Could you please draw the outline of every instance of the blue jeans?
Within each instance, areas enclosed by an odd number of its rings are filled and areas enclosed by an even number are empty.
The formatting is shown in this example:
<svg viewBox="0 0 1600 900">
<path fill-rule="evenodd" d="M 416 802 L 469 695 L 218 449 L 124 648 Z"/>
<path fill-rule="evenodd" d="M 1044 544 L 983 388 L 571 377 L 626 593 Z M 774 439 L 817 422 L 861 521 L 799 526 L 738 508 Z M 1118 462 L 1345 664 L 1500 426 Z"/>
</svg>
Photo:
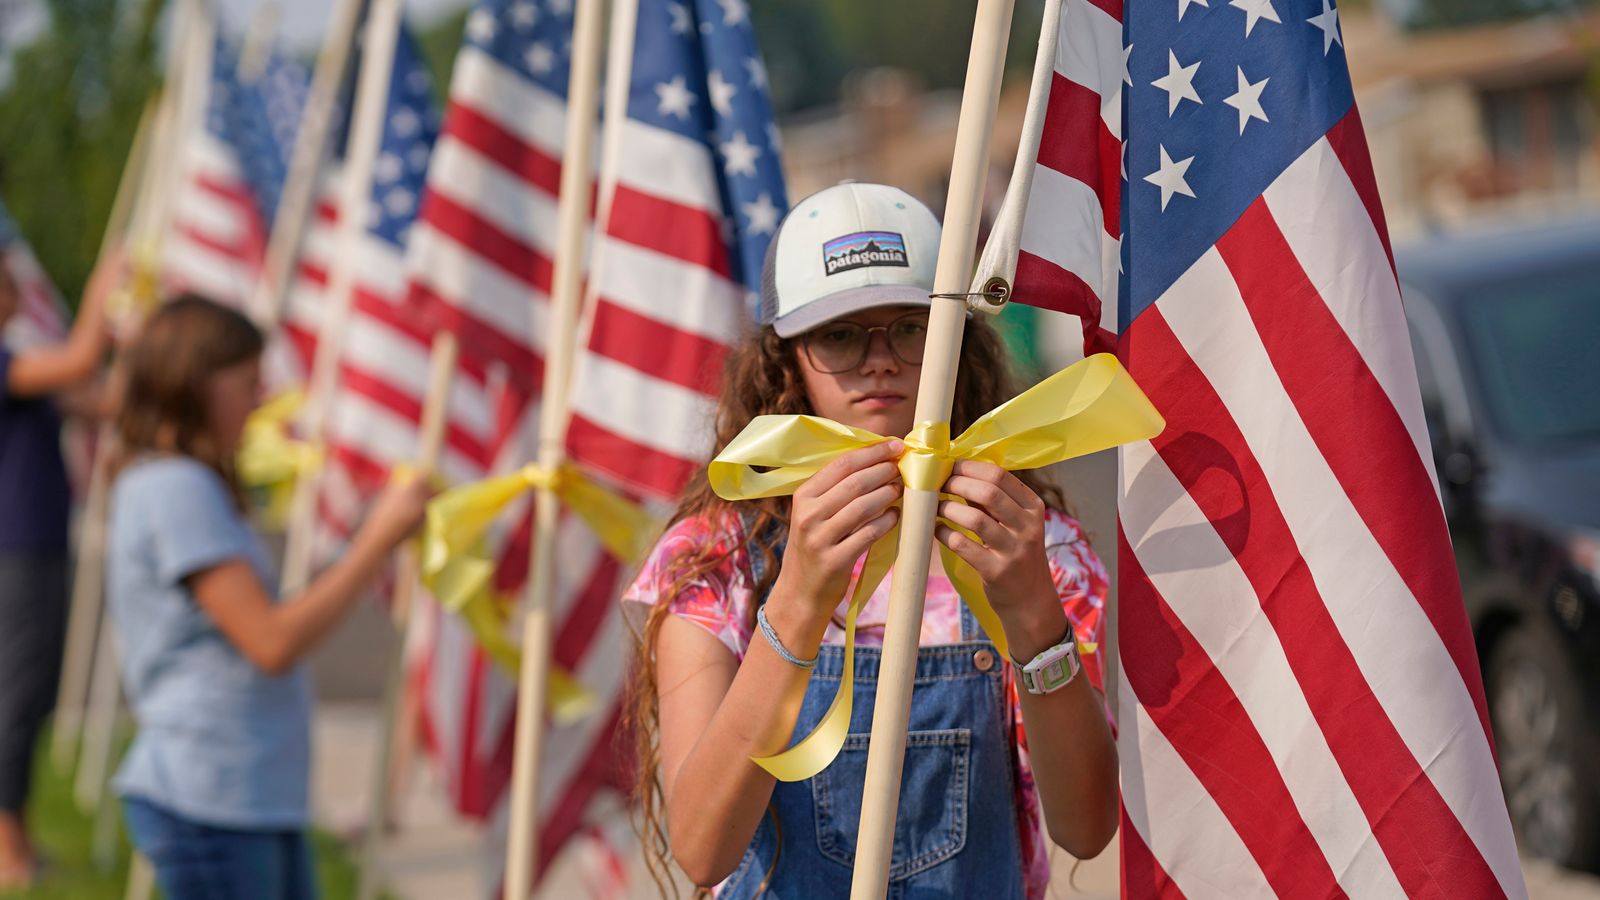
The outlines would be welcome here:
<svg viewBox="0 0 1600 900">
<path fill-rule="evenodd" d="M 196 823 L 137 797 L 124 798 L 124 811 L 132 842 L 154 865 L 157 881 L 166 900 L 316 900 L 317 894 L 311 848 L 303 830 L 238 830 Z"/>
</svg>

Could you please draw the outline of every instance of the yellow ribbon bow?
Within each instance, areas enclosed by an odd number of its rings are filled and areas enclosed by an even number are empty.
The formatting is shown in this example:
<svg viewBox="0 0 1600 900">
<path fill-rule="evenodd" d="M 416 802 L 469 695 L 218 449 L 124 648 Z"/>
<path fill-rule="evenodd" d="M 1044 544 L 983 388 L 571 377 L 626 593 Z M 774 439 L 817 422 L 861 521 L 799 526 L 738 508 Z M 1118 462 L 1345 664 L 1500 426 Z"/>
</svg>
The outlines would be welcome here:
<svg viewBox="0 0 1600 900">
<path fill-rule="evenodd" d="M 1165 421 L 1113 355 L 1097 354 L 1064 369 L 978 419 L 956 439 L 950 440 L 948 423 L 923 423 L 904 438 L 906 449 L 898 464 L 906 487 L 939 492 L 958 459 L 979 459 L 1013 470 L 1036 468 L 1158 435 Z M 710 464 L 707 475 L 715 492 L 726 500 L 746 500 L 789 495 L 837 455 L 890 439 L 817 416 L 767 416 L 756 417 Z M 837 695 L 813 731 L 784 752 L 752 760 L 781 781 L 799 781 L 815 776 L 830 764 L 844 744 L 851 718 L 855 629 L 858 614 L 891 567 L 898 550 L 898 529 L 873 544 L 852 594 L 846 614 L 843 677 Z M 958 556 L 940 543 L 939 552 L 947 575 L 990 639 L 1009 657 L 1002 626 L 985 596 L 981 578 Z"/>
<path fill-rule="evenodd" d="M 111 293 L 107 300 L 108 309 L 114 318 L 123 319 L 141 320 L 160 304 L 161 278 L 161 263 L 158 243 L 151 240 L 140 243 L 129 255 L 125 277 Z"/>
<path fill-rule="evenodd" d="M 304 392 L 295 390 L 285 392 L 259 407 L 247 420 L 235 464 L 242 484 L 263 496 L 261 519 L 271 527 L 280 528 L 287 522 L 295 481 L 322 464 L 324 455 L 318 446 L 290 437 L 290 425 L 305 401 Z"/>
<path fill-rule="evenodd" d="M 489 655 L 513 674 L 520 668 L 521 650 L 507 635 L 510 604 L 496 597 L 491 586 L 495 565 L 486 552 L 486 539 L 490 526 L 511 503 L 530 490 L 547 489 L 588 524 L 608 551 L 630 565 L 643 558 L 658 527 L 646 510 L 596 482 L 576 467 L 565 466 L 553 472 L 537 465 L 528 465 L 513 473 L 458 487 L 440 494 L 428 505 L 422 552 L 422 582 L 444 608 L 460 615 Z M 593 698 L 570 674 L 552 666 L 550 692 L 552 715 L 561 722 L 579 717 L 593 706 Z"/>
</svg>

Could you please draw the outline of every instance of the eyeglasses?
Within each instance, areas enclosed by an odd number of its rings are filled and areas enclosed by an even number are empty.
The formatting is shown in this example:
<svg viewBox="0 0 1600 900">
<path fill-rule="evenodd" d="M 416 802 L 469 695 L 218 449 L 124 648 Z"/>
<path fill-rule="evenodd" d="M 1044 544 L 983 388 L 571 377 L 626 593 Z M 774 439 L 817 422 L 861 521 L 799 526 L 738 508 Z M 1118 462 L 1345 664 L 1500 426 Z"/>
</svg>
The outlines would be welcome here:
<svg viewBox="0 0 1600 900">
<path fill-rule="evenodd" d="M 870 327 L 850 321 L 837 321 L 828 323 L 803 335 L 802 344 L 813 368 L 827 374 L 837 374 L 859 368 L 868 357 L 873 332 L 884 331 L 891 354 L 903 364 L 917 366 L 922 362 L 927 330 L 928 314 L 919 312 L 901 316 L 888 324 Z"/>
</svg>

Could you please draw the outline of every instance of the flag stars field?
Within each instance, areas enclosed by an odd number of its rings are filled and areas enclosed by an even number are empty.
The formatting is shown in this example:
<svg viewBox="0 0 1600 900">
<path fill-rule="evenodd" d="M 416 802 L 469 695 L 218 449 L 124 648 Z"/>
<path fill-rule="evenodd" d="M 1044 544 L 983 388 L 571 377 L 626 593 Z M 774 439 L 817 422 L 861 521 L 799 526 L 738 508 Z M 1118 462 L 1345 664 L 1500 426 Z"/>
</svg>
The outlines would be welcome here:
<svg viewBox="0 0 1600 900">
<path fill-rule="evenodd" d="M 1273 23 L 1281 24 L 1281 20 L 1272 4 L 1272 0 L 1230 0 L 1230 6 L 1243 10 L 1246 14 L 1245 27 L 1245 36 L 1248 37 L 1258 22 L 1263 19 Z"/>
<path fill-rule="evenodd" d="M 494 40 L 496 33 L 496 25 L 493 15 L 486 9 L 478 8 L 469 17 L 466 28 L 467 33 L 470 39 L 475 42 L 486 44 Z"/>
<path fill-rule="evenodd" d="M 671 19 L 670 30 L 675 35 L 687 35 L 691 33 L 692 27 L 688 9 L 682 3 L 668 3 L 667 9 Z"/>
<path fill-rule="evenodd" d="M 1190 6 L 1195 5 L 1201 6 L 1209 8 L 1208 0 L 1178 0 L 1178 18 L 1180 22 Z"/>
<path fill-rule="evenodd" d="M 1169 70 L 1166 75 L 1153 81 L 1152 85 L 1168 93 L 1168 115 L 1172 115 L 1183 100 L 1187 99 L 1199 104 L 1203 104 L 1193 84 L 1198 69 L 1200 65 L 1199 60 L 1188 66 L 1181 66 L 1174 51 L 1169 50 Z"/>
<path fill-rule="evenodd" d="M 726 79 L 719 70 L 712 69 L 708 75 L 708 85 L 711 97 L 711 102 L 716 112 L 722 116 L 728 116 L 732 114 L 732 100 L 737 94 L 738 88 Z"/>
<path fill-rule="evenodd" d="M 658 83 L 655 89 L 659 98 L 658 113 L 663 116 L 672 115 L 685 120 L 689 119 L 692 105 L 699 99 L 687 87 L 685 78 L 679 75 L 668 82 Z"/>
<path fill-rule="evenodd" d="M 1324 44 L 1323 52 L 1326 57 L 1334 44 L 1342 46 L 1342 39 L 1339 28 L 1337 8 L 1330 4 L 1329 0 L 1322 0 L 1322 12 L 1306 20 L 1323 32 Z"/>
<path fill-rule="evenodd" d="M 759 90 L 765 91 L 768 86 L 768 79 L 766 69 L 762 60 L 755 57 L 746 58 L 745 64 L 749 74 L 750 83 Z"/>
<path fill-rule="evenodd" d="M 753 177 L 757 174 L 756 161 L 761 155 L 761 150 L 749 141 L 743 131 L 737 131 L 731 141 L 722 143 L 720 148 L 724 157 L 726 170 L 730 173 Z"/>
<path fill-rule="evenodd" d="M 379 156 L 374 165 L 373 175 L 380 183 L 391 183 L 397 181 L 404 173 L 405 162 L 393 152 L 385 151 Z"/>
<path fill-rule="evenodd" d="M 1146 176 L 1144 180 L 1159 187 L 1161 191 L 1161 207 L 1163 212 L 1174 194 L 1181 194 L 1192 198 L 1196 196 L 1185 180 L 1185 174 L 1195 157 L 1191 156 L 1175 162 L 1170 157 L 1164 146 L 1159 146 L 1159 152 L 1161 163 L 1157 171 Z"/>
<path fill-rule="evenodd" d="M 1237 92 L 1223 101 L 1238 110 L 1239 120 L 1239 133 L 1243 135 L 1247 122 L 1252 118 L 1267 122 L 1268 118 L 1261 104 L 1261 94 L 1270 79 L 1266 78 L 1252 84 L 1245 75 L 1241 67 L 1236 67 L 1237 77 Z"/>
<path fill-rule="evenodd" d="M 530 71 L 535 74 L 546 74 L 554 68 L 556 56 L 554 51 L 547 44 L 536 42 L 528 47 L 525 60 Z"/>
<path fill-rule="evenodd" d="M 749 8 L 745 0 L 718 0 L 719 4 L 724 10 L 723 25 L 728 26 L 748 24 L 749 20 Z"/>
<path fill-rule="evenodd" d="M 748 230 L 754 234 L 771 234 L 775 233 L 781 212 L 773 202 L 770 194 L 763 192 L 755 202 L 743 204 L 743 209 L 748 221 Z"/>
<path fill-rule="evenodd" d="M 536 3 L 523 1 L 512 4 L 510 11 L 510 17 L 513 23 L 520 29 L 528 29 L 533 27 L 538 23 L 539 11 Z"/>
</svg>

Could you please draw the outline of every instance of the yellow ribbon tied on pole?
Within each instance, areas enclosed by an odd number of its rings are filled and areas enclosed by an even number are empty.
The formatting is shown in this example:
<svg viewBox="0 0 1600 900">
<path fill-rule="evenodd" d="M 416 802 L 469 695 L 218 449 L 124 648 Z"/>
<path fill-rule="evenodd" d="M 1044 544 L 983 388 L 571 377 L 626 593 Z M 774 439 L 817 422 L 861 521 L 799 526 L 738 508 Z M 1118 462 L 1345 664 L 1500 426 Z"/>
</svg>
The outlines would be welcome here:
<svg viewBox="0 0 1600 900">
<path fill-rule="evenodd" d="M 898 464 L 907 488 L 940 492 L 957 459 L 983 460 L 1013 471 L 1036 468 L 1158 435 L 1166 423 L 1113 354 L 1096 354 L 1060 371 L 981 417 L 953 441 L 947 423 L 922 423 L 903 439 L 906 449 Z M 890 438 L 815 416 L 768 416 L 756 417 L 710 464 L 707 477 L 717 494 L 727 500 L 748 500 L 789 495 L 838 455 Z M 833 761 L 845 742 L 851 717 L 855 631 L 858 614 L 891 568 L 898 550 L 898 528 L 872 545 L 846 611 L 843 677 L 838 693 L 814 730 L 784 752 L 752 760 L 781 781 L 800 781 L 817 775 Z M 975 571 L 941 543 L 939 550 L 947 576 L 990 639 L 1009 657 L 1003 630 Z"/>
<path fill-rule="evenodd" d="M 139 243 L 129 255 L 126 277 L 107 298 L 107 308 L 113 318 L 130 320 L 136 323 L 144 318 L 160 305 L 161 262 L 158 242 L 148 240 Z"/>
<path fill-rule="evenodd" d="M 290 425 L 305 401 L 305 393 L 295 390 L 282 393 L 257 409 L 247 420 L 236 462 L 240 480 L 244 485 L 262 496 L 262 519 L 272 527 L 281 527 L 287 520 L 296 480 L 323 464 L 323 453 L 318 446 L 291 437 Z"/>
<path fill-rule="evenodd" d="M 564 466 L 554 472 L 533 463 L 513 473 L 462 486 L 441 493 L 428 505 L 422 552 L 422 582 L 444 608 L 461 616 L 485 651 L 502 666 L 514 673 L 520 668 L 520 649 L 507 633 L 510 604 L 496 597 L 491 583 L 496 566 L 486 550 L 488 529 L 512 502 L 532 490 L 548 489 L 590 527 L 608 551 L 626 563 L 636 563 L 647 553 L 658 526 L 643 508 L 600 484 L 576 467 Z M 552 713 L 559 722 L 581 717 L 593 704 L 593 698 L 570 674 L 552 667 L 550 691 Z"/>
</svg>

